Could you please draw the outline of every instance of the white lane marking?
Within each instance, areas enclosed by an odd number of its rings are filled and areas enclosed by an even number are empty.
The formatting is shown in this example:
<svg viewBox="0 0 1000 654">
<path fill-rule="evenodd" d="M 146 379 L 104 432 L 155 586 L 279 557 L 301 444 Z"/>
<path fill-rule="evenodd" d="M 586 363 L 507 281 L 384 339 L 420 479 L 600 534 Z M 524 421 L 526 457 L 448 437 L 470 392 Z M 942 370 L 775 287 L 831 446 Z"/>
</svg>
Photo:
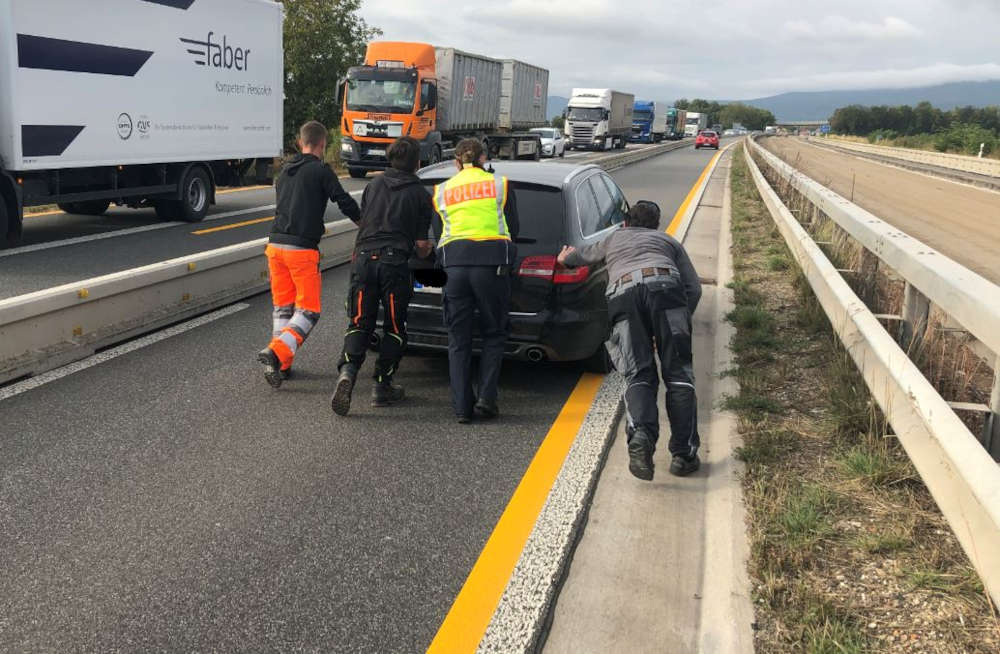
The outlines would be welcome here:
<svg viewBox="0 0 1000 654">
<path fill-rule="evenodd" d="M 79 372 L 126 354 L 199 327 L 249 308 L 249 304 L 239 303 L 212 312 L 188 321 L 128 342 L 78 361 L 56 369 L 48 371 L 5 387 L 0 387 L 0 402 L 75 373 Z"/>
<path fill-rule="evenodd" d="M 133 234 L 159 230 L 176 226 L 197 224 L 180 221 L 169 221 L 140 227 L 116 230 L 98 234 L 24 246 L 0 251 L 0 258 L 61 247 Z M 266 205 L 216 214 L 209 215 L 201 222 L 209 222 L 260 211 L 269 211 L 275 209 L 275 204 Z M 351 196 L 360 195 L 364 190 L 350 192 Z"/>
</svg>

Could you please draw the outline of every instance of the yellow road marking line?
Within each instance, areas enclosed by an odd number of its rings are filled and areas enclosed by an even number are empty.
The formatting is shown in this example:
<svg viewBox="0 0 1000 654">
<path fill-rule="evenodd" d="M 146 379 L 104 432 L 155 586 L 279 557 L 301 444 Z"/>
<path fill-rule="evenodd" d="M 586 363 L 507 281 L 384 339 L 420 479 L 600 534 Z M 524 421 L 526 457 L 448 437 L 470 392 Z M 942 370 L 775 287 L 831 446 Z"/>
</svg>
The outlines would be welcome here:
<svg viewBox="0 0 1000 654">
<path fill-rule="evenodd" d="M 24 219 L 54 215 L 60 214 L 64 214 L 65 212 L 58 210 L 50 210 L 52 211 L 38 212 L 34 212 L 24 213 L 23 216 Z"/>
<path fill-rule="evenodd" d="M 724 150 L 720 150 L 715 153 L 703 170 L 698 179 L 692 187 L 684 200 L 677 210 L 665 232 L 673 237 L 680 225 L 682 218 L 696 194 L 702 183 Z"/>
<path fill-rule="evenodd" d="M 592 405 L 604 376 L 589 373 L 582 375 L 529 465 L 432 642 L 427 652 L 439 654 L 459 654 L 475 652 L 486 630 L 548 495 L 585 417 Z"/>
<path fill-rule="evenodd" d="M 216 195 L 222 195 L 239 192 L 253 191 L 255 190 L 270 189 L 274 186 L 264 185 L 256 185 L 258 186 L 253 186 L 220 190 L 216 190 Z"/>
<path fill-rule="evenodd" d="M 200 235 L 218 232 L 241 227 L 261 223 L 268 221 L 273 220 L 274 216 L 259 218 L 221 226 L 194 231 L 191 234 Z"/>
</svg>

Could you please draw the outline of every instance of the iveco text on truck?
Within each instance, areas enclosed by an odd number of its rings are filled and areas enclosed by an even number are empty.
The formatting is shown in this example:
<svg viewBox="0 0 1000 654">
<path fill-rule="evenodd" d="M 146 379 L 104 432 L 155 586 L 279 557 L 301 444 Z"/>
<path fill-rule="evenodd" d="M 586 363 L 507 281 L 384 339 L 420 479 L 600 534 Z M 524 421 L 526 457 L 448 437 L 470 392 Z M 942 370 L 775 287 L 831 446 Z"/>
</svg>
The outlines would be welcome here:
<svg viewBox="0 0 1000 654">
<path fill-rule="evenodd" d="M 115 2 L 113 17 L 80 0 L 0 0 L 0 43 L 5 47 L 0 72 L 0 246 L 14 244 L 21 236 L 23 207 L 54 204 L 71 213 L 100 215 L 113 203 L 133 207 L 154 207 L 163 218 L 200 221 L 215 198 L 215 186 L 270 182 L 272 160 L 281 154 L 283 123 L 282 5 L 264 0 L 199 0 L 193 3 L 161 2 Z"/>
<path fill-rule="evenodd" d="M 654 101 L 634 101 L 632 131 L 629 140 L 633 142 L 646 143 L 658 143 L 665 138 L 667 114 L 662 104 L 658 104 Z"/>
<path fill-rule="evenodd" d="M 686 112 L 685 129 L 685 136 L 696 136 L 701 130 L 705 129 L 707 125 L 708 115 L 704 113 L 694 112 Z"/>
<path fill-rule="evenodd" d="M 607 89 L 574 88 L 566 110 L 565 134 L 573 148 L 602 150 L 616 148 L 624 148 L 632 130 L 634 101 L 634 95 Z"/>
<path fill-rule="evenodd" d="M 421 142 L 421 162 L 436 163 L 451 155 L 459 140 L 470 137 L 482 140 L 491 157 L 539 159 L 541 152 L 540 136 L 527 130 L 547 124 L 545 113 L 548 88 L 548 70 L 515 60 L 499 60 L 450 48 L 443 48 L 421 43 L 393 42 L 370 42 L 367 49 L 364 65 L 349 68 L 343 88 L 342 155 L 352 177 L 364 177 L 369 171 L 387 168 L 386 149 L 399 136 L 410 136 Z"/>
</svg>

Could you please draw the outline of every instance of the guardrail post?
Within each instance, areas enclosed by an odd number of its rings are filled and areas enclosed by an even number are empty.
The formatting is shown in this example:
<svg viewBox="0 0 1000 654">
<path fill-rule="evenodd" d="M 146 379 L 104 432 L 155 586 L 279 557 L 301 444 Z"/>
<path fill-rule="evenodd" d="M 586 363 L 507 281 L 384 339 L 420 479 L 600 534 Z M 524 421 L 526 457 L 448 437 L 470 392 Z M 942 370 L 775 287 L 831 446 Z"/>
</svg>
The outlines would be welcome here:
<svg viewBox="0 0 1000 654">
<path fill-rule="evenodd" d="M 922 339 L 928 323 L 930 304 L 929 300 L 910 283 L 906 281 L 904 289 L 903 301 L 901 311 L 902 320 L 900 324 L 899 337 L 901 345 L 904 349 L 912 350 Z"/>
<path fill-rule="evenodd" d="M 989 407 L 991 411 L 987 416 L 984 426 L 983 442 L 994 460 L 1000 461 L 1000 353 L 994 360 L 994 378 Z"/>
</svg>

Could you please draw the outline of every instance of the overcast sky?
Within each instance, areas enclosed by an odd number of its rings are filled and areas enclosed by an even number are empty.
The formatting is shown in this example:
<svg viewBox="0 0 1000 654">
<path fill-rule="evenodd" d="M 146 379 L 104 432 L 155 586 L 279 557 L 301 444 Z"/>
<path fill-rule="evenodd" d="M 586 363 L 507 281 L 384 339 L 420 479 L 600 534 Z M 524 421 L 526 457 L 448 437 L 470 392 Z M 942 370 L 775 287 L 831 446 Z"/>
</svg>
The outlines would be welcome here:
<svg viewBox="0 0 1000 654">
<path fill-rule="evenodd" d="M 363 0 L 361 14 L 372 25 L 382 28 L 385 39 L 419 41 L 458 48 L 500 58 L 513 57 L 551 69 L 549 95 L 567 95 L 573 86 L 613 87 L 642 97 L 670 101 L 678 98 L 747 99 L 793 91 L 925 86 L 950 81 L 1000 79 L 1000 0 L 688 0 L 461 0 Z"/>
</svg>

